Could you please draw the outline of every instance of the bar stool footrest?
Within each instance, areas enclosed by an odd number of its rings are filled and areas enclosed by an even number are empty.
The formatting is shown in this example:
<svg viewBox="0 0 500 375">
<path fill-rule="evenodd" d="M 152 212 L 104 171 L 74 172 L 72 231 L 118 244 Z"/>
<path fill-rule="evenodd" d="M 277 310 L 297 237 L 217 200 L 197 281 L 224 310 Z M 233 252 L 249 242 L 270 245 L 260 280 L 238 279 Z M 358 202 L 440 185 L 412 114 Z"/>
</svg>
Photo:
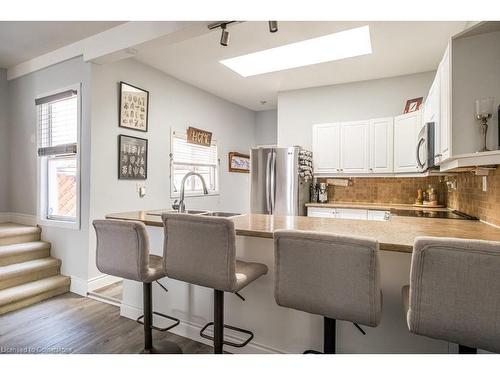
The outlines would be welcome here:
<svg viewBox="0 0 500 375">
<path fill-rule="evenodd" d="M 224 324 L 224 328 L 226 328 L 233 331 L 240 332 L 248 335 L 249 337 L 244 342 L 240 343 L 233 342 L 231 341 L 223 340 L 223 345 L 228 345 L 234 347 L 240 348 L 245 346 L 254 338 L 254 334 L 251 331 L 229 325 Z M 214 322 L 208 322 L 200 331 L 200 336 L 204 338 L 209 340 L 214 341 L 214 337 L 212 336 L 207 335 L 207 334 L 203 332 L 209 327 L 214 325 Z"/>
<path fill-rule="evenodd" d="M 153 315 L 161 316 L 161 317 L 174 321 L 174 323 L 164 328 L 159 327 L 152 325 L 151 328 L 157 331 L 164 332 L 169 330 L 175 327 L 180 324 L 180 320 L 174 317 L 169 316 L 158 312 L 153 311 Z M 137 318 L 136 322 L 142 325 L 144 325 L 144 320 L 143 322 L 144 315 L 142 315 L 138 318 Z"/>
<path fill-rule="evenodd" d="M 303 354 L 323 354 L 325 353 L 314 350 L 310 349 L 305 351 L 304 350 Z"/>
</svg>

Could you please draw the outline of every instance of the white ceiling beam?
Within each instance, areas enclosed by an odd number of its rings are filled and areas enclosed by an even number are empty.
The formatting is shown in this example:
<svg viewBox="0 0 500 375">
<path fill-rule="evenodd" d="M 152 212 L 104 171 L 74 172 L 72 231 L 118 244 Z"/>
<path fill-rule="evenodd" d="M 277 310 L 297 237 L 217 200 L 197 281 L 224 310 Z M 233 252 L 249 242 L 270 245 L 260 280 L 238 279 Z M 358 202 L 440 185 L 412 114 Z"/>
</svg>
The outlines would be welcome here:
<svg viewBox="0 0 500 375">
<path fill-rule="evenodd" d="M 8 68 L 7 73 L 7 79 L 11 80 L 30 73 L 78 56 L 83 56 L 84 61 L 90 61 L 100 64 L 104 64 L 133 56 L 133 49 L 139 46 L 144 45 L 151 41 L 160 39 L 167 44 L 181 41 L 208 32 L 207 22 L 173 21 L 159 21 L 155 22 L 141 21 L 134 21 L 125 23 L 97 34 L 68 45 Z"/>
</svg>

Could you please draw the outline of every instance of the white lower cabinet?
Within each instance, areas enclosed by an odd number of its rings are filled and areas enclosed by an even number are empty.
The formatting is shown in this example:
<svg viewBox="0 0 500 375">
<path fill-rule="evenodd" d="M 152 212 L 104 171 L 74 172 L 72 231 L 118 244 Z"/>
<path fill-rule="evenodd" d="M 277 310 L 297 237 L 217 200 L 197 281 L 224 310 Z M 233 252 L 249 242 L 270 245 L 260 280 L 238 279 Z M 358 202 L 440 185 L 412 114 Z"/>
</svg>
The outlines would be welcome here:
<svg viewBox="0 0 500 375">
<path fill-rule="evenodd" d="M 413 173 L 418 172 L 416 160 L 416 149 L 418 133 L 421 127 L 422 121 L 420 111 L 409 113 L 395 117 L 394 122 L 394 172 L 398 173 L 399 172 Z"/>
<path fill-rule="evenodd" d="M 387 220 L 391 217 L 388 211 L 380 210 L 375 210 L 359 208 L 340 208 L 318 207 L 308 207 L 307 212 L 307 216 L 312 217 L 323 217 L 340 219 L 363 220 L 373 220 L 380 221 Z"/>
</svg>

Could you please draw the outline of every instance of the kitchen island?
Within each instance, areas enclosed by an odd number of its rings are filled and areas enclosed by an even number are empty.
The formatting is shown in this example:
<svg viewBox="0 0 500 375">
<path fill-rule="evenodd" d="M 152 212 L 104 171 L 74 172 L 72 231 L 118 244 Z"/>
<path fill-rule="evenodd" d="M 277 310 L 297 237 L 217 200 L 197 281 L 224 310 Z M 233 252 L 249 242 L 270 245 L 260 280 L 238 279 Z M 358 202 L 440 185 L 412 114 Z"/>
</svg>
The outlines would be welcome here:
<svg viewBox="0 0 500 375">
<path fill-rule="evenodd" d="M 274 268 L 273 233 L 279 229 L 313 230 L 346 235 L 356 235 L 372 237 L 380 241 L 381 281 L 383 296 L 383 308 L 381 324 L 377 328 L 363 327 L 367 333 L 364 337 L 350 322 L 337 322 L 337 352 L 342 353 L 447 353 L 456 351 L 455 345 L 410 334 L 407 328 L 402 304 L 401 287 L 408 284 L 412 245 L 416 236 L 432 236 L 477 239 L 500 241 L 500 229 L 477 221 L 421 218 L 393 216 L 387 221 L 351 220 L 341 219 L 247 214 L 231 218 L 235 224 L 237 236 L 237 256 L 244 260 L 265 263 L 269 268 L 269 273 L 240 292 L 247 300 L 242 302 L 236 295 L 226 294 L 225 323 L 252 330 L 256 336 L 251 344 L 241 349 L 227 347 L 231 352 L 248 353 L 300 353 L 307 349 L 322 350 L 322 317 L 280 307 L 275 303 L 273 277 Z M 154 289 L 154 310 L 180 318 L 182 323 L 171 332 L 205 343 L 210 343 L 199 336 L 199 330 L 207 322 L 212 320 L 213 299 L 212 290 L 166 278 L 160 281 L 169 289 L 168 294 L 156 285 Z M 149 210 L 105 215 L 109 218 L 142 221 L 147 225 L 153 254 L 162 255 L 163 241 L 163 232 L 161 216 L 151 215 Z M 142 285 L 136 282 L 125 280 L 121 310 L 123 316 L 134 319 L 142 314 Z"/>
</svg>

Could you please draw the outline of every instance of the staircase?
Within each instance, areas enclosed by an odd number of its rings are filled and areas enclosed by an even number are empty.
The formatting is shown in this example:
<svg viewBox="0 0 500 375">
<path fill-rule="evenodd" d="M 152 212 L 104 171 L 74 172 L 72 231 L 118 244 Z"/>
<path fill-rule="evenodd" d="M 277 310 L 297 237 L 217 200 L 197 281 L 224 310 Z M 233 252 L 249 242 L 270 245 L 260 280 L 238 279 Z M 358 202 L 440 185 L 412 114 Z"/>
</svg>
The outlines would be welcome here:
<svg viewBox="0 0 500 375">
<path fill-rule="evenodd" d="M 0 315 L 38 302 L 69 291 L 70 278 L 60 274 L 61 260 L 50 257 L 50 244 L 40 240 L 41 228 L 11 223 L 0 223 Z"/>
</svg>

